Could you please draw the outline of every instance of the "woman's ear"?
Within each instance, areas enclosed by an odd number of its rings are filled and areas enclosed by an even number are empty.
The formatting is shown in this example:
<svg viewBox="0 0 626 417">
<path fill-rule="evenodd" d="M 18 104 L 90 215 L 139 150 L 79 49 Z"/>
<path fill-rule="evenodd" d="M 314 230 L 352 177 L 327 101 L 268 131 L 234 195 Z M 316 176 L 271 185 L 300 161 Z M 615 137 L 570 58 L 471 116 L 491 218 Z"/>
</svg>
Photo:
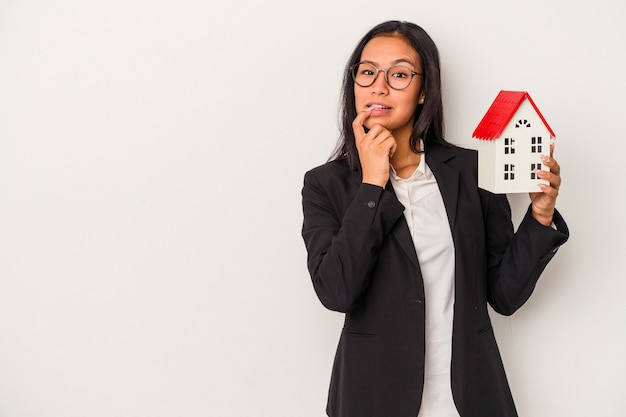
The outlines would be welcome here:
<svg viewBox="0 0 626 417">
<path fill-rule="evenodd" d="M 418 101 L 418 104 L 423 104 L 425 99 L 425 97 L 424 93 L 421 93 Z"/>
</svg>

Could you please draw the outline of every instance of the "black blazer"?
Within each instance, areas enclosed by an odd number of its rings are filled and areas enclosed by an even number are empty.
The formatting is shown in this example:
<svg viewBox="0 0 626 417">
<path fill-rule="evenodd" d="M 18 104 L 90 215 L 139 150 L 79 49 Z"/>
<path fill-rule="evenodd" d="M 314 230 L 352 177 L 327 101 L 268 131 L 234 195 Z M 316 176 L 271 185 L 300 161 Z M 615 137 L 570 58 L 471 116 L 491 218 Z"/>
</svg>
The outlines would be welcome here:
<svg viewBox="0 0 626 417">
<path fill-rule="evenodd" d="M 424 328 L 425 304 L 423 284 L 418 260 L 403 212 L 404 207 L 397 199 L 390 184 L 385 189 L 361 182 L 360 172 L 351 171 L 343 161 L 333 161 L 306 173 L 302 192 L 304 217 L 302 234 L 308 251 L 308 266 L 317 296 L 326 308 L 346 313 L 332 373 L 327 408 L 330 417 L 416 417 L 420 407 L 423 384 L 425 339 Z M 456 147 L 431 146 L 426 148 L 426 161 L 436 178 L 443 197 L 455 246 L 456 266 L 451 381 L 454 401 L 462 417 L 504 417 L 517 415 L 491 325 L 487 307 L 488 302 L 498 313 L 509 315 L 521 307 L 531 294 L 542 271 L 569 234 L 566 224 L 558 213 L 553 217 L 557 230 L 541 225 L 528 212 L 515 234 L 512 226 L 510 208 L 505 195 L 495 195 L 477 187 L 477 152 Z"/>
</svg>

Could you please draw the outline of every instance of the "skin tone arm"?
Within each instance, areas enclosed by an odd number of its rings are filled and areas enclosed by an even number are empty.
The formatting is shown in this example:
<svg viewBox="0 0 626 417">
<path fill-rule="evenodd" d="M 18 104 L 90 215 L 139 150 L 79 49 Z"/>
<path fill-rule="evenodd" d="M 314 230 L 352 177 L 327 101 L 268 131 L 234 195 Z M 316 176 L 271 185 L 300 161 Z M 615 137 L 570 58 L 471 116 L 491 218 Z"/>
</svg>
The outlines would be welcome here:
<svg viewBox="0 0 626 417">
<path fill-rule="evenodd" d="M 415 153 L 410 149 L 409 140 L 411 132 L 412 123 L 407 124 L 407 128 L 392 132 L 379 124 L 374 124 L 366 134 L 363 124 L 370 115 L 370 111 L 363 111 L 357 115 L 353 123 L 353 127 L 363 175 L 363 182 L 382 187 L 386 186 L 390 173 L 389 167 L 390 163 L 401 178 L 408 178 L 415 170 L 420 162 L 421 155 Z"/>
<path fill-rule="evenodd" d="M 385 187 L 389 178 L 389 158 L 393 155 L 397 148 L 397 144 L 396 140 L 390 131 L 378 124 L 376 124 L 366 133 L 363 126 L 365 121 L 370 115 L 371 111 L 368 110 L 359 112 L 352 125 L 355 136 L 356 144 L 361 164 L 363 179 L 363 183 L 373 184 L 381 187 Z"/>
</svg>

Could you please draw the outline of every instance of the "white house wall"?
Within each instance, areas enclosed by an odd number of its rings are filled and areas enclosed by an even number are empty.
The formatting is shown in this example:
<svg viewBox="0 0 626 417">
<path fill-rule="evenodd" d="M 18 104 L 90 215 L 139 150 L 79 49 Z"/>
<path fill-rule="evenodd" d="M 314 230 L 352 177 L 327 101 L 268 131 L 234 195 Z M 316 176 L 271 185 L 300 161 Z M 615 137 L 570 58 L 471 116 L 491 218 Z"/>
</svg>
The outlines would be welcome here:
<svg viewBox="0 0 626 417">
<path fill-rule="evenodd" d="M 550 133 L 533 107 L 528 100 L 524 100 L 500 137 L 497 141 L 496 152 L 501 158 L 498 170 L 504 170 L 504 164 L 515 164 L 515 180 L 509 181 L 504 181 L 504 175 L 495 175 L 498 183 L 498 188 L 506 189 L 508 193 L 540 191 L 537 184 L 543 180 L 531 179 L 531 163 L 541 164 L 542 170 L 548 170 L 541 161 L 539 155 L 544 154 L 549 154 Z M 531 153 L 531 137 L 542 137 L 542 153 Z M 515 154 L 504 154 L 504 138 L 511 138 L 515 140 Z M 515 127 L 519 120 L 527 120 L 530 127 L 522 125 Z"/>
<path fill-rule="evenodd" d="M 539 191 L 537 184 L 543 180 L 531 179 L 531 164 L 535 163 L 540 164 L 543 170 L 548 170 L 541 162 L 539 154 L 549 154 L 550 133 L 529 101 L 525 99 L 516 112 L 507 126 L 499 137 L 493 140 L 479 140 L 479 186 L 495 193 L 519 193 Z M 542 153 L 531 154 L 531 137 L 542 137 Z M 508 174 L 514 173 L 514 179 L 505 180 L 505 168 L 507 164 L 516 168 Z M 515 140 L 511 147 L 515 149 L 514 153 L 505 153 L 506 139 Z M 522 124 L 516 128 L 519 121 L 527 121 L 526 125 Z"/>
<path fill-rule="evenodd" d="M 479 186 L 484 189 L 494 192 L 496 192 L 496 185 L 495 181 L 496 175 L 496 168 L 497 166 L 495 161 L 496 157 L 495 144 L 493 140 L 487 140 L 479 139 L 478 142 L 479 162 L 478 171 L 478 176 Z"/>
</svg>

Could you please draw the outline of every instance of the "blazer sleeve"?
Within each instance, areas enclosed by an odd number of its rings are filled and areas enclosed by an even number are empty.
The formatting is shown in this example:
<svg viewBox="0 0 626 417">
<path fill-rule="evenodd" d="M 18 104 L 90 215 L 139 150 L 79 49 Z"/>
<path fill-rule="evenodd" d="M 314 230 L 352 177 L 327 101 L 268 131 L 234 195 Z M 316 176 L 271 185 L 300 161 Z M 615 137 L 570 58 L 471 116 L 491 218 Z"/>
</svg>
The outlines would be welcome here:
<svg viewBox="0 0 626 417">
<path fill-rule="evenodd" d="M 483 210 L 485 223 L 487 248 L 488 288 L 488 301 L 495 311 L 505 315 L 511 315 L 525 303 L 532 293 L 541 274 L 560 246 L 566 242 L 569 236 L 568 227 L 559 212 L 555 210 L 554 221 L 556 229 L 550 226 L 545 226 L 535 220 L 529 207 L 517 230 L 514 234 L 509 205 L 505 195 L 496 195 L 483 191 Z"/>
<path fill-rule="evenodd" d="M 308 254 L 308 267 L 315 291 L 322 304 L 328 309 L 341 312 L 346 312 L 352 309 L 370 282 L 372 270 L 376 264 L 379 250 L 387 234 L 396 222 L 403 214 L 404 207 L 397 199 L 394 194 L 378 186 L 367 184 L 353 184 L 357 192 L 351 196 L 346 194 L 346 189 L 339 186 L 343 180 L 329 176 L 327 171 L 313 170 L 305 174 L 302 198 L 304 218 L 302 232 Z"/>
</svg>

